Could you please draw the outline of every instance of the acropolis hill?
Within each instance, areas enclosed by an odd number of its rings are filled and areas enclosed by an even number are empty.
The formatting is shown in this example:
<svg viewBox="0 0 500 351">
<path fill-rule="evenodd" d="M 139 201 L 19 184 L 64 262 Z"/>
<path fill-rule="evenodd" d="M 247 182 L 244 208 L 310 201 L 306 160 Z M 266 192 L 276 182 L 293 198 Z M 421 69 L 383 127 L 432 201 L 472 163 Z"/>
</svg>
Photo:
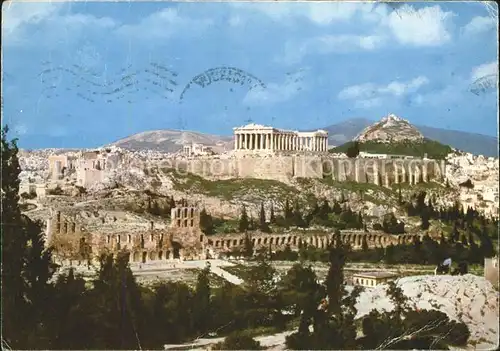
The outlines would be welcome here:
<svg viewBox="0 0 500 351">
<path fill-rule="evenodd" d="M 277 129 L 272 127 L 254 124 L 234 128 L 234 143 L 233 150 L 219 154 L 215 154 L 206 148 L 195 145 L 184 148 L 182 153 L 163 155 L 160 160 L 149 159 L 145 167 L 171 168 L 181 172 L 188 172 L 209 179 L 253 178 L 288 182 L 294 178 L 331 178 L 337 181 L 351 181 L 389 186 L 394 183 L 407 182 L 411 184 L 426 182 L 431 179 L 442 180 L 442 172 L 437 161 L 428 159 L 409 158 L 405 156 L 380 159 L 379 155 L 375 158 L 366 157 L 353 159 L 328 153 L 328 132 L 321 130 L 310 132 L 301 132 Z M 52 180 L 63 177 L 62 170 L 76 169 L 78 185 L 86 188 L 103 181 L 108 173 L 122 164 L 124 159 L 104 150 L 84 153 L 78 156 L 49 156 L 49 167 Z"/>
</svg>

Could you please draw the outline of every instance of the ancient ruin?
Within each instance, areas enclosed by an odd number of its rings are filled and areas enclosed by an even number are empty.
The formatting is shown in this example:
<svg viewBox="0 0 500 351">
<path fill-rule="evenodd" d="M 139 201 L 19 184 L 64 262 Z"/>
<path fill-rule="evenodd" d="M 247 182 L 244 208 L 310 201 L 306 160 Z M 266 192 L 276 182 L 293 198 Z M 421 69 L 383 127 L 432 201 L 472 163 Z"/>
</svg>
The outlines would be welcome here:
<svg viewBox="0 0 500 351">
<path fill-rule="evenodd" d="M 114 216 L 98 216 L 86 221 L 69 215 L 64 215 L 59 211 L 54 211 L 47 221 L 46 238 L 47 245 L 54 247 L 54 256 L 58 262 L 68 263 L 79 262 L 95 262 L 102 253 L 116 254 L 121 251 L 128 253 L 130 262 L 146 263 L 152 261 L 205 259 L 214 258 L 237 249 L 243 250 L 245 242 L 245 237 L 249 234 L 249 239 L 255 251 L 264 248 L 274 251 L 283 250 L 287 245 L 294 251 L 305 245 L 326 249 L 334 237 L 333 233 L 314 234 L 305 232 L 273 233 L 252 232 L 254 233 L 217 234 L 206 236 L 201 232 L 199 209 L 195 207 L 176 207 L 171 210 L 171 221 L 169 225 L 158 225 L 153 222 L 145 223 L 130 223 L 125 226 Z M 376 231 L 368 232 L 360 230 L 342 230 L 340 239 L 356 250 L 361 249 L 364 237 L 369 247 L 386 247 L 391 244 L 411 243 L 418 239 L 422 239 L 422 235 L 412 234 L 394 235 Z"/>
<path fill-rule="evenodd" d="M 234 150 L 239 151 L 245 150 L 250 151 L 265 151 L 269 152 L 280 151 L 301 151 L 324 152 L 328 152 L 328 132 L 322 130 L 318 130 L 314 132 L 301 132 L 278 129 L 273 127 L 255 124 L 249 124 L 244 126 L 233 128 L 235 141 Z"/>
</svg>

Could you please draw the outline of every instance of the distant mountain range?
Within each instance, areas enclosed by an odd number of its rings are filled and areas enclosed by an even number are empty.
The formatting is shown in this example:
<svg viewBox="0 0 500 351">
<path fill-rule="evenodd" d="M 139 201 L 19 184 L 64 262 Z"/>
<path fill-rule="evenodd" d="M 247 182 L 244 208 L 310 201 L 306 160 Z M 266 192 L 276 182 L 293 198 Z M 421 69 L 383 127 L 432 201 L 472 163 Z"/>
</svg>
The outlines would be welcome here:
<svg viewBox="0 0 500 351">
<path fill-rule="evenodd" d="M 163 130 L 159 130 L 142 132 L 119 140 L 111 144 L 120 147 L 131 150 L 152 150 L 166 152 L 176 152 L 181 150 L 184 145 L 193 143 L 197 143 L 212 147 L 215 152 L 221 152 L 232 149 L 232 136 L 219 136 L 192 131 L 174 130 L 167 129 Z"/>
<path fill-rule="evenodd" d="M 217 152 L 221 152 L 225 150 L 231 150 L 233 147 L 233 141 L 232 136 L 222 136 L 206 134 L 200 132 L 164 129 L 166 130 L 161 130 L 142 132 L 117 141 L 111 144 L 128 149 L 135 150 L 142 150 L 149 149 L 166 152 L 176 152 L 182 149 L 183 144 L 198 143 L 210 146 Z M 434 140 L 457 149 L 475 154 L 498 157 L 498 141 L 497 137 L 459 131 L 436 128 L 418 125 L 412 125 L 426 138 Z M 329 144 L 332 146 L 338 146 L 352 140 L 358 136 L 369 127 L 379 122 L 361 118 L 354 118 L 335 124 L 321 128 L 329 132 Z"/>
</svg>

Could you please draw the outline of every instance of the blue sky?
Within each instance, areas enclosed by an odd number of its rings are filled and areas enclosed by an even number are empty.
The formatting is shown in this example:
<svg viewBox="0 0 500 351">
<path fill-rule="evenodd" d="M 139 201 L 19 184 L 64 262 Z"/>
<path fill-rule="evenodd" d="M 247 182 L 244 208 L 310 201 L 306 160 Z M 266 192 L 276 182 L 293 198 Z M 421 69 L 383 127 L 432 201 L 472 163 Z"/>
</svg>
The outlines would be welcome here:
<svg viewBox="0 0 500 351">
<path fill-rule="evenodd" d="M 395 12 L 388 5 L 369 3 L 242 3 L 86 2 L 3 3 L 2 12 L 4 123 L 8 124 L 24 148 L 53 147 L 95 147 L 142 131 L 158 129 L 184 129 L 228 136 L 234 127 L 251 121 L 283 128 L 304 129 L 324 127 L 347 119 L 360 117 L 377 120 L 391 112 L 413 123 L 491 135 L 497 134 L 498 59 L 497 54 L 497 21 L 482 3 L 435 2 L 402 4 Z M 212 68 L 212 82 L 202 87 L 195 77 Z"/>
</svg>

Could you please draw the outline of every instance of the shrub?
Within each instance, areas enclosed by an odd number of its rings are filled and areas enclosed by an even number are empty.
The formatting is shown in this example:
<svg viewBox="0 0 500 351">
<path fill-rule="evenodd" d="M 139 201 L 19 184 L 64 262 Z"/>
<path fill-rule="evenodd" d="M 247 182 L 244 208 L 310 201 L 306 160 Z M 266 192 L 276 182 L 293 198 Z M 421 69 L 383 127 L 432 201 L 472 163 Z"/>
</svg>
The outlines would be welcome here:
<svg viewBox="0 0 500 351">
<path fill-rule="evenodd" d="M 244 334 L 240 332 L 234 332 L 226 337 L 224 341 L 219 343 L 215 345 L 213 349 L 218 350 L 259 350 L 263 349 L 260 344 L 260 343 L 255 340 L 251 337 Z"/>
</svg>

